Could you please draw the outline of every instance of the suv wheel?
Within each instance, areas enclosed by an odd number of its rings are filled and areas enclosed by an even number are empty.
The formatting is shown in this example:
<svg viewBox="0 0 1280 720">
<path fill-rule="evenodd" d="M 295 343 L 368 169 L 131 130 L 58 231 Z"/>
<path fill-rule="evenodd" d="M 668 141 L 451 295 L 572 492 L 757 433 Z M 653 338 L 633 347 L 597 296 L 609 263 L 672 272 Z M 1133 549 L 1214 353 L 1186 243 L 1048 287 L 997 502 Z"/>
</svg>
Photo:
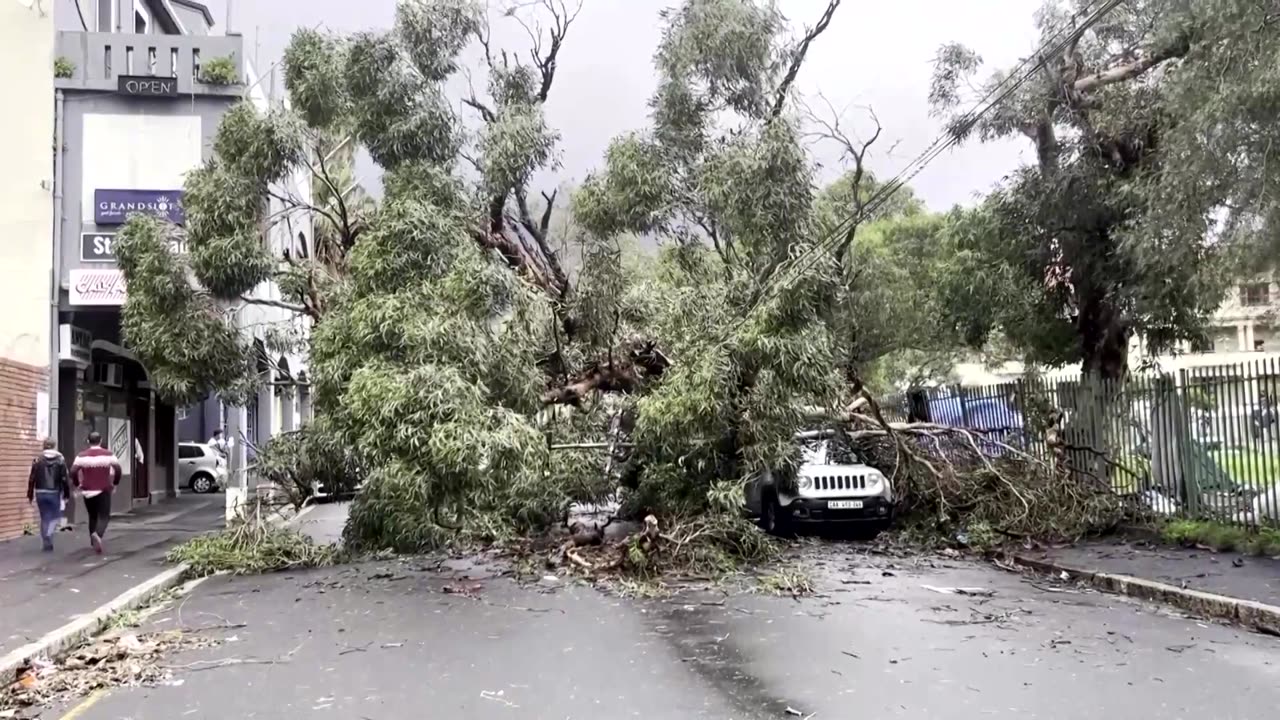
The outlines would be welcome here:
<svg viewBox="0 0 1280 720">
<path fill-rule="evenodd" d="M 191 488 L 195 493 L 204 494 L 213 492 L 216 486 L 212 477 L 202 473 L 194 476 L 191 481 Z"/>
</svg>

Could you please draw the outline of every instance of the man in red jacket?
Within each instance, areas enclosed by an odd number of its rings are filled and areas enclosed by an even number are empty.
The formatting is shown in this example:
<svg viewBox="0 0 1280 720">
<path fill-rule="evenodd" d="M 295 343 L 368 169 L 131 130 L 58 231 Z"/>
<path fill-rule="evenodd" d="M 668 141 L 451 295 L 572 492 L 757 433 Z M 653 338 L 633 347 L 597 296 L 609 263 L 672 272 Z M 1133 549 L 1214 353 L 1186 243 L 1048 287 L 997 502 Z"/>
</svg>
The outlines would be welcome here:
<svg viewBox="0 0 1280 720">
<path fill-rule="evenodd" d="M 112 492 L 122 478 L 122 468 L 114 453 L 103 447 L 100 432 L 91 432 L 88 437 L 89 447 L 75 457 L 71 473 L 74 484 L 81 489 L 88 518 L 91 546 L 99 555 L 104 551 L 103 541 L 110 515 Z"/>
</svg>

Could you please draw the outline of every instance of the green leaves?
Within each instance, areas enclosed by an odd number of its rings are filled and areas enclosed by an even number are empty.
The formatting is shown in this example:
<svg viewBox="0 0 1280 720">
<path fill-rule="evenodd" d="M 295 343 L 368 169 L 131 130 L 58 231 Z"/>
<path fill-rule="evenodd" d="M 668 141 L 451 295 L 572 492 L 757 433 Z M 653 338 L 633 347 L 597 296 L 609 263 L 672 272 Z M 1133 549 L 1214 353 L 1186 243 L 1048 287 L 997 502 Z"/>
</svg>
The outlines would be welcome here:
<svg viewBox="0 0 1280 720">
<path fill-rule="evenodd" d="M 952 288 L 957 325 L 975 342 L 998 329 L 1036 361 L 1054 365 L 1082 361 L 1086 371 L 1115 377 L 1125 372 L 1129 338 L 1141 334 L 1154 353 L 1199 338 L 1231 275 L 1258 267 L 1274 234 L 1265 231 L 1276 207 L 1263 169 L 1276 158 L 1267 134 L 1280 103 L 1280 77 L 1274 61 L 1280 30 L 1262 5 L 1246 0 L 1199 4 L 1178 0 L 1146 0 L 1121 4 L 1071 43 L 1061 42 L 1065 29 L 1080 22 L 1069 3 L 1047 2 L 1037 21 L 1046 44 L 1055 50 L 1013 95 L 978 120 L 959 114 L 961 82 L 975 71 L 979 58 L 959 46 L 945 45 L 939 52 L 931 101 L 960 136 L 974 129 L 982 140 L 1023 135 L 1035 142 L 1038 164 L 1011 175 L 984 203 L 983 237 L 969 236 L 959 257 L 976 276 L 971 289 Z M 1012 88 L 1014 77 L 996 72 L 984 88 Z"/>
<path fill-rule="evenodd" d="M 510 104 L 502 107 L 495 120 L 487 125 L 480 143 L 485 183 L 489 191 L 500 193 L 512 188 L 524 188 L 533 172 L 547 165 L 552 159 L 552 151 L 561 136 L 547 127 L 540 105 Z"/>
<path fill-rule="evenodd" d="M 780 63 L 780 39 L 785 23 L 774 3 L 755 0 L 686 0 L 678 10 L 663 12 L 668 21 L 656 58 L 659 67 L 666 75 L 697 85 L 711 107 L 727 107 L 744 116 L 756 119 L 764 118 Z M 672 94 L 665 94 L 659 97 L 677 99 Z"/>
<path fill-rule="evenodd" d="M 363 33 L 352 37 L 345 76 L 352 101 L 358 135 L 376 162 L 389 170 L 406 162 L 425 161 L 435 164 L 446 164 L 456 160 L 462 140 L 456 117 L 445 98 L 438 81 L 422 74 L 393 35 Z"/>
<path fill-rule="evenodd" d="M 176 229 L 159 219 L 135 214 L 121 230 L 116 246 L 121 268 L 129 282 L 129 291 L 122 313 L 122 328 L 125 344 L 137 354 L 147 368 L 150 381 L 160 394 L 178 404 L 187 404 L 202 399 L 210 387 L 220 388 L 233 402 L 247 391 L 245 380 L 251 366 L 248 349 L 235 330 L 228 325 L 215 305 L 191 286 L 184 263 L 171 250 L 169 241 Z"/>
<path fill-rule="evenodd" d="M 473 0 L 401 0 L 396 7 L 395 31 L 407 54 L 422 77 L 428 82 L 441 83 L 457 70 L 456 56 L 483 25 L 485 6 Z"/>
<path fill-rule="evenodd" d="M 303 158 L 302 126 L 297 117 L 283 110 L 274 110 L 265 114 L 259 113 L 249 101 L 241 101 L 224 114 L 214 141 L 214 152 L 222 166 L 232 175 L 257 181 L 261 190 L 271 183 L 281 181 Z"/>
<path fill-rule="evenodd" d="M 720 150 L 707 157 L 697 181 L 698 191 L 722 228 L 733 238 L 750 264 L 757 269 L 768 267 L 786 257 L 791 247 L 811 230 L 812 177 L 809 159 L 800 146 L 794 129 L 782 121 L 769 122 L 758 134 L 744 134 L 727 141 Z"/>
<path fill-rule="evenodd" d="M 292 105 L 312 128 L 332 128 L 345 122 L 352 110 L 344 76 L 347 47 L 343 39 L 311 29 L 302 28 L 295 31 L 284 53 L 284 82 Z"/>
<path fill-rule="evenodd" d="M 671 194 L 671 170 L 665 163 L 659 147 L 633 132 L 611 141 L 606 157 L 607 171 L 602 174 L 589 176 L 575 195 L 573 201 L 574 216 L 588 231 L 605 238 L 621 232 L 643 233 L 653 229 L 664 217 Z"/>
</svg>

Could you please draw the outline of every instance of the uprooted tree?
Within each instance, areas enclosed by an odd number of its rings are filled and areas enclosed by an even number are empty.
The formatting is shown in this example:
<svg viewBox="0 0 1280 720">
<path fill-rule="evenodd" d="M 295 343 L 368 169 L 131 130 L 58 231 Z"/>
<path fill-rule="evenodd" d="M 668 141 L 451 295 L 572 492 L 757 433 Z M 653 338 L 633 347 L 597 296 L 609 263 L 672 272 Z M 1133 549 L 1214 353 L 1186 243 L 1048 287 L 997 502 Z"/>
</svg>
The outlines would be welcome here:
<svg viewBox="0 0 1280 720">
<path fill-rule="evenodd" d="M 796 462 L 793 431 L 817 421 L 888 425 L 866 407 L 865 375 L 888 354 L 907 349 L 890 331 L 909 316 L 877 312 L 876 268 L 920 258 L 940 219 L 918 217 L 916 202 L 882 191 L 866 165 L 880 131 L 872 115 L 863 138 L 794 108 L 794 83 L 811 45 L 831 23 L 841 0 L 832 0 L 814 24 L 792 34 L 773 2 L 688 0 L 665 12 L 649 126 L 613 140 L 601 167 L 572 195 L 570 238 L 552 238 L 558 196 L 534 187 L 540 172 L 554 168 L 558 136 L 543 117 L 576 13 L 549 0 L 531 17 L 526 5 L 503 16 L 523 21 L 535 45 L 527 57 L 494 47 L 482 7 L 463 0 L 401 1 L 392 31 L 339 37 L 314 31 L 297 32 L 284 58 L 291 107 L 261 114 L 244 105 L 230 111 L 216 135 L 214 157 L 186 183 L 188 264 L 168 252 L 164 237 L 177 229 L 139 218 L 125 227 L 119 253 L 131 289 L 124 320 L 127 340 L 156 373 L 157 387 L 178 398 L 241 391 L 253 383 L 253 347 L 226 320 L 226 309 L 272 278 L 287 297 L 273 302 L 307 317 L 316 423 L 271 445 L 260 460 L 261 473 L 285 483 L 315 472 L 366 482 L 351 511 L 346 538 L 355 547 L 415 550 L 437 545 L 458 532 L 489 538 L 534 531 L 561 521 L 574 501 L 597 501 L 622 485 L 625 514 L 653 518 L 619 560 L 640 568 L 661 545 L 705 559 L 766 550 L 737 515 L 745 478 Z M 381 202 L 357 202 L 331 160 L 356 143 L 384 170 Z M 262 234 L 304 216 L 316 219 L 316 251 L 273 255 Z M 806 141 L 815 135 L 839 147 L 848 173 L 819 193 Z M 658 241 L 662 251 L 641 271 L 620 257 L 637 236 Z M 962 494 L 1011 484 L 1006 472 L 978 459 L 976 481 L 962 484 Z M 473 43 L 480 51 L 485 90 L 460 65 L 460 51 Z M 457 110 L 446 101 L 445 82 L 464 73 L 471 86 Z M 903 224 L 860 246 L 864 223 L 904 217 Z M 891 434 L 895 466 L 920 459 L 918 446 Z M 311 179 L 311 193 L 282 190 L 299 171 Z M 570 274 L 555 247 L 574 246 L 579 266 Z M 628 448 L 606 459 L 591 444 Z M 928 461 L 915 464 L 933 474 L 949 472 Z"/>
<path fill-rule="evenodd" d="M 1116 380 L 1126 374 L 1130 339 L 1139 334 L 1155 353 L 1171 349 L 1181 341 L 1201 342 L 1203 321 L 1218 305 L 1243 248 L 1256 258 L 1275 257 L 1257 250 L 1259 240 L 1275 237 L 1276 199 L 1274 121 L 1280 89 L 1274 54 L 1280 45 L 1280 18 L 1272 4 L 1248 1 L 1139 0 L 1119 3 L 1096 0 L 1050 0 L 1037 15 L 1043 49 L 1015 69 L 996 72 L 980 90 L 984 96 L 1003 98 L 992 113 L 979 117 L 965 111 L 961 90 L 980 67 L 980 56 L 958 44 L 944 46 L 938 54 L 930 101 L 957 137 L 989 140 L 1022 135 L 1034 144 L 1037 162 L 1014 173 L 955 229 L 955 265 L 947 291 L 954 325 L 977 346 L 999 331 L 1033 361 L 1057 366 L 1080 361 L 1085 372 Z M 1024 84 L 1011 83 L 1025 67 L 1035 69 Z"/>
</svg>

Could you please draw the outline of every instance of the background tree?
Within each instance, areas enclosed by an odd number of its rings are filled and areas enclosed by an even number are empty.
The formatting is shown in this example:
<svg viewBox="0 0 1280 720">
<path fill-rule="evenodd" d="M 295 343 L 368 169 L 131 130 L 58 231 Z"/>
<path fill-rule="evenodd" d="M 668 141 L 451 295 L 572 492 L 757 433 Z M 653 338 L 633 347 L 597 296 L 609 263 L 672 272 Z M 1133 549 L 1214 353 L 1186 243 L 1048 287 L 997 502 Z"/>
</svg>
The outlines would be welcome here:
<svg viewBox="0 0 1280 720">
<path fill-rule="evenodd" d="M 1034 142 L 1038 164 L 1019 169 L 988 197 L 980 211 L 967 215 L 954 235 L 957 266 L 951 277 L 955 325 L 979 346 L 997 328 L 1033 360 L 1054 366 L 1080 361 L 1085 371 L 1116 379 L 1126 372 L 1129 339 L 1140 333 L 1154 351 L 1171 350 L 1179 341 L 1200 339 L 1204 319 L 1219 304 L 1237 241 L 1256 240 L 1275 212 L 1268 179 L 1260 172 L 1275 152 L 1262 116 L 1275 109 L 1274 51 L 1280 38 L 1272 9 L 1248 0 L 1200 3 L 1181 0 L 1047 2 L 1036 18 L 1044 45 L 1018 69 L 996 72 L 981 90 L 987 94 L 1008 88 L 1013 94 L 975 122 L 971 114 L 961 112 L 961 88 L 981 65 L 979 56 L 956 44 L 939 50 L 931 101 L 958 137 L 985 140 L 1022 135 Z M 1033 69 L 1025 84 L 1015 85 L 1021 68 Z"/>
</svg>

